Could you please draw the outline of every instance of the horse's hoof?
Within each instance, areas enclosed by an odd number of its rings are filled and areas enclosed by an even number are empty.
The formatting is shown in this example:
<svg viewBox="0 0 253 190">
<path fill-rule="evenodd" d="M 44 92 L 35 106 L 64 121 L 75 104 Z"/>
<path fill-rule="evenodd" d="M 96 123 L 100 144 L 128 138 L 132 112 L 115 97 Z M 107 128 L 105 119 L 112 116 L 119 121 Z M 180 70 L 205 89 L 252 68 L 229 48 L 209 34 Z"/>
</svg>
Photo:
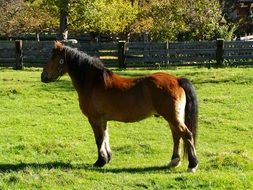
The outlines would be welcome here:
<svg viewBox="0 0 253 190">
<path fill-rule="evenodd" d="M 106 163 L 106 161 L 101 159 L 97 160 L 93 165 L 95 167 L 99 167 L 99 168 L 103 167 Z"/>
<path fill-rule="evenodd" d="M 188 167 L 187 172 L 191 173 L 195 173 L 197 171 L 198 165 L 197 165 L 193 168 L 189 168 Z"/>
<path fill-rule="evenodd" d="M 176 159 L 172 159 L 168 165 L 169 168 L 175 168 L 181 165 L 181 163 L 180 158 L 174 158 Z"/>
</svg>

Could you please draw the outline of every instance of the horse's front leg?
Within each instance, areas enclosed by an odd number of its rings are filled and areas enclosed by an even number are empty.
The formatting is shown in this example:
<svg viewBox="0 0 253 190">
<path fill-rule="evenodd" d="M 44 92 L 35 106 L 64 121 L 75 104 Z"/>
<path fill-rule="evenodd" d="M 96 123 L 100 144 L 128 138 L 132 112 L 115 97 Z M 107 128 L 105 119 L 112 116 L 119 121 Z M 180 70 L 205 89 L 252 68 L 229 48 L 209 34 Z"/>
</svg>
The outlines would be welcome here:
<svg viewBox="0 0 253 190">
<path fill-rule="evenodd" d="M 100 119 L 89 118 L 89 121 L 92 127 L 94 134 L 97 146 L 98 152 L 98 158 L 96 162 L 94 164 L 95 167 L 102 167 L 111 160 L 111 157 L 112 155 L 109 143 L 109 136 L 107 124 L 107 121 L 102 121 L 104 120 Z"/>
</svg>

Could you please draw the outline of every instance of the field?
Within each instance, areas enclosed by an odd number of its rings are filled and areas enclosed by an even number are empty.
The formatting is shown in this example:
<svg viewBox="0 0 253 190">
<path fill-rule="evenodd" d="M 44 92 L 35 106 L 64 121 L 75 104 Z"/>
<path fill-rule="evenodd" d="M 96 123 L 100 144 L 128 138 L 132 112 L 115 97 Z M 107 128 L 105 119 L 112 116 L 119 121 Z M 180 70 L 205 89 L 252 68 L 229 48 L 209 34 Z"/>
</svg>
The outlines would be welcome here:
<svg viewBox="0 0 253 190">
<path fill-rule="evenodd" d="M 55 83 L 45 84 L 40 82 L 41 69 L 26 69 L 22 71 L 16 71 L 9 69 L 0 69 L 0 189 L 108 189 L 112 190 L 119 189 L 253 189 L 253 68 L 226 68 L 218 69 L 196 68 L 179 68 L 164 71 L 180 76 L 188 77 L 193 83 L 197 91 L 200 106 L 199 123 L 199 131 L 197 149 L 200 165 L 198 171 L 193 174 L 186 172 L 187 164 L 185 159 L 180 167 L 172 170 L 166 169 L 166 163 L 170 160 L 172 148 L 172 140 L 170 131 L 165 121 L 161 118 L 151 117 L 138 123 L 129 123 L 109 122 L 111 146 L 113 153 L 113 158 L 110 164 L 101 169 L 93 168 L 92 164 L 96 159 L 97 155 L 94 137 L 87 120 L 80 112 L 76 93 L 68 76 L 63 77 Z M 148 70 L 130 70 L 128 71 L 114 71 L 129 77 L 152 72 Z"/>
</svg>

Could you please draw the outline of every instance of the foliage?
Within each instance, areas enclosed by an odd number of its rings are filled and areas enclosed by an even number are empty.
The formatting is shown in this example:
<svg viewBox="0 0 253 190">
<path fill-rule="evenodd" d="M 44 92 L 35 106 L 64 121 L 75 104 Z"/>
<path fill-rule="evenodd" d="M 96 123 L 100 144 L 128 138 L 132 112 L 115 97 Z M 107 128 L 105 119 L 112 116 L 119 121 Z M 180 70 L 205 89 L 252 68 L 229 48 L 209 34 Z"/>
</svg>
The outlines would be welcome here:
<svg viewBox="0 0 253 190">
<path fill-rule="evenodd" d="M 80 0 L 82 1 L 75 2 L 71 4 L 70 17 L 70 21 L 71 25 L 70 29 L 75 30 L 87 31 L 98 32 L 102 33 L 109 32 L 115 33 L 119 32 L 123 32 L 128 26 L 130 24 L 135 20 L 137 12 L 137 7 L 134 3 L 133 7 L 130 2 L 127 2 L 123 0 L 96 0 L 92 1 L 86 0 Z"/>
<path fill-rule="evenodd" d="M 163 2 L 153 4 L 150 9 L 148 15 L 151 15 L 154 24 L 151 29 L 151 33 L 154 39 L 161 40 L 167 40 L 171 41 L 176 40 L 210 40 L 216 37 L 217 31 L 220 28 L 219 23 L 220 18 L 221 20 L 220 4 L 215 0 L 180 0 L 172 0 L 170 1 L 161 1 Z M 224 29 L 223 32 L 227 32 Z"/>
<path fill-rule="evenodd" d="M 149 13 L 154 21 L 153 22 L 154 24 L 151 29 L 151 33 L 152 37 L 156 40 L 160 40 L 164 41 L 167 40 L 171 41 L 177 39 L 177 35 L 181 32 L 187 30 L 187 26 L 185 24 L 184 20 L 182 19 L 184 12 L 182 8 L 182 2 L 180 1 L 174 0 L 176 1 L 165 1 L 157 4 L 153 4 L 151 8 Z"/>
<path fill-rule="evenodd" d="M 224 25 L 217 28 L 215 32 L 216 32 L 216 37 L 218 38 L 222 38 L 228 41 L 232 40 L 234 37 L 234 33 L 236 30 L 238 26 L 237 24 L 229 23 L 231 24 Z"/>
<path fill-rule="evenodd" d="M 199 130 L 197 150 L 200 161 L 199 170 L 194 174 L 186 173 L 187 163 L 184 159 L 183 165 L 173 170 L 168 170 L 165 166 L 172 153 L 172 138 L 167 124 L 162 118 L 151 117 L 141 122 L 129 123 L 109 122 L 113 157 L 112 162 L 101 169 L 91 167 L 97 156 L 95 141 L 91 128 L 79 109 L 77 96 L 67 75 L 55 83 L 45 84 L 40 82 L 41 69 L 28 69 L 21 71 L 16 71 L 9 69 L 0 69 L 0 185 L 0 189 L 253 189 L 253 148 L 252 137 L 253 123 L 252 119 L 253 111 L 252 107 L 253 97 L 253 68 L 245 68 L 208 69 L 203 68 L 177 68 L 166 72 L 189 78 L 195 86 L 199 100 Z M 118 72 L 127 76 L 134 76 L 155 71 L 135 70 Z"/>
<path fill-rule="evenodd" d="M 58 23 L 57 19 L 47 13 L 47 11 L 41 8 L 39 4 L 27 2 L 25 4 L 21 3 L 11 2 L 12 3 L 8 2 L 7 3 L 2 5 L 0 9 L 1 12 L 0 17 L 0 34 L 3 35 L 18 35 L 23 34 L 27 32 L 36 32 L 49 31 L 57 27 Z"/>
<path fill-rule="evenodd" d="M 219 22 L 222 16 L 221 7 L 217 0 L 155 0 L 151 1 L 145 0 L 141 1 L 111 0 L 82 0 L 78 1 L 72 0 L 27 0 L 23 3 L 8 3 L 0 8 L 3 13 L 0 17 L 0 33 L 9 35 L 14 34 L 28 32 L 59 31 L 59 22 L 61 10 L 68 12 L 68 16 L 69 24 L 68 28 L 70 32 L 120 33 L 149 32 L 154 40 L 160 41 L 189 40 L 211 40 L 219 37 L 223 37 L 227 39 L 231 39 L 233 33 L 237 26 L 231 24 L 220 26 Z"/>
<path fill-rule="evenodd" d="M 142 7 L 140 7 L 137 19 L 136 20 L 132 27 L 134 31 L 140 32 L 149 31 L 153 39 L 159 41 L 165 41 L 167 40 L 172 41 L 177 40 L 181 41 L 190 40 L 212 40 L 221 37 L 223 37 L 228 40 L 231 40 L 233 33 L 236 28 L 236 25 L 231 25 L 231 24 L 220 26 L 219 22 L 221 18 L 221 8 L 219 3 L 215 0 L 210 1 L 208 0 L 203 1 L 201 0 L 194 1 L 192 0 L 174 0 L 166 1 L 157 0 L 147 3 Z"/>
</svg>

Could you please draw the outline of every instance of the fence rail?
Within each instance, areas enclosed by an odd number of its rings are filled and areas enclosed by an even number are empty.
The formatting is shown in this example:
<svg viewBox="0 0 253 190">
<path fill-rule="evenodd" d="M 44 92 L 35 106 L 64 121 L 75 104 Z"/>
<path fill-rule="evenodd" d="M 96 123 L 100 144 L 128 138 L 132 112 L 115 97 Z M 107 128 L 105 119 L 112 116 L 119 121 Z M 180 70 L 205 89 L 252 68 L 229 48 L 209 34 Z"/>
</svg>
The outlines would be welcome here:
<svg viewBox="0 0 253 190">
<path fill-rule="evenodd" d="M 188 66 L 200 65 L 217 66 L 222 66 L 226 64 L 245 65 L 253 65 L 253 41 L 248 42 L 240 41 L 227 42 L 222 39 L 218 39 L 217 41 L 205 42 L 169 42 L 165 43 L 151 42 L 124 42 L 88 43 L 84 42 L 74 43 L 68 43 L 66 44 L 85 52 L 90 55 L 99 57 L 104 62 L 106 66 L 113 67 L 119 67 L 123 68 L 130 67 L 165 67 L 177 65 Z M 10 67 L 21 68 L 24 66 L 28 66 L 41 67 L 46 63 L 51 53 L 54 43 L 53 41 L 19 41 L 0 41 L 0 66 L 5 67 Z"/>
</svg>

